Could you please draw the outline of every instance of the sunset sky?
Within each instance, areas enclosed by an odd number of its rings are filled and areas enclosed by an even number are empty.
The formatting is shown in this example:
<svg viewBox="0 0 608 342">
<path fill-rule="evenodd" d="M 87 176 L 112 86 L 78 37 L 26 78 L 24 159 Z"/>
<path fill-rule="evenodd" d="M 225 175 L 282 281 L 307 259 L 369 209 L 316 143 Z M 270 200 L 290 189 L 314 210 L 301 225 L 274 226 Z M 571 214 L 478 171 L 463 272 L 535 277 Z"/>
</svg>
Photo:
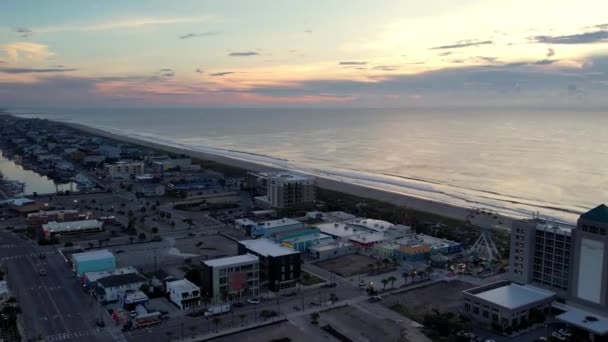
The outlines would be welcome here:
<svg viewBox="0 0 608 342">
<path fill-rule="evenodd" d="M 545 1 L 516 0 L 508 1 L 433 0 L 429 1 L 135 1 L 49 1 L 3 0 L 0 4 L 0 107 L 29 106 L 290 106 L 368 106 L 372 107 L 433 106 L 498 106 L 531 107 L 575 106 L 583 108 L 600 108 L 608 104 L 608 2 L 604 0 L 588 1 L 557 0 Z"/>
</svg>

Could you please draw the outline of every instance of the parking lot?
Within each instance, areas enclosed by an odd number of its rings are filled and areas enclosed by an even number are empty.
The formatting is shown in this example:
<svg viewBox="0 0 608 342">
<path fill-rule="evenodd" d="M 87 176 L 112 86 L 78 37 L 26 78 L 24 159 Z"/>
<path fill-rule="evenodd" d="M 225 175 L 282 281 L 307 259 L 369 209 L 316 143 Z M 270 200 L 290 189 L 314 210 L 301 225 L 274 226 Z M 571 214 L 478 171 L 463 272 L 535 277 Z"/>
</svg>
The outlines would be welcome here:
<svg viewBox="0 0 608 342">
<path fill-rule="evenodd" d="M 376 260 L 368 256 L 357 254 L 352 254 L 317 262 L 314 264 L 326 270 L 337 274 L 343 277 L 348 277 L 359 274 L 366 273 L 370 270 L 369 264 L 375 265 Z"/>
<path fill-rule="evenodd" d="M 287 320 L 283 322 L 261 327 L 256 329 L 244 331 L 239 333 L 225 336 L 209 340 L 215 342 L 253 341 L 279 341 L 302 342 L 306 342 L 311 341 L 311 337 L 308 336 Z"/>
<path fill-rule="evenodd" d="M 399 341 L 401 336 L 402 327 L 394 321 L 387 319 L 383 319 L 362 310 L 355 306 L 345 306 L 340 308 L 325 311 L 320 314 L 320 322 L 319 326 L 329 325 L 340 333 L 345 335 L 354 341 Z"/>
<path fill-rule="evenodd" d="M 462 291 L 474 287 L 470 284 L 459 281 L 451 281 L 449 282 L 439 282 L 404 292 L 394 294 L 386 297 L 382 304 L 389 308 L 395 304 L 399 304 L 403 307 L 407 308 L 408 313 L 412 314 L 414 320 L 420 320 L 426 313 L 431 313 L 435 310 L 442 312 L 452 312 L 456 313 L 460 311 L 463 301 Z"/>
</svg>

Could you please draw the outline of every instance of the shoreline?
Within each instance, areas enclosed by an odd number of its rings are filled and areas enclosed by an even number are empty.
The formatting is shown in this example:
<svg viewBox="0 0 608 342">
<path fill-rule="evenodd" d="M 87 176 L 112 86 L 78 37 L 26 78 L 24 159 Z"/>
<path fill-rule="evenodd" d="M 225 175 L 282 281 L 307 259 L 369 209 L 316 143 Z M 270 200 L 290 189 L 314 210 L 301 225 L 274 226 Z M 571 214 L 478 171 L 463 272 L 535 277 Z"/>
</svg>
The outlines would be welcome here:
<svg viewBox="0 0 608 342">
<path fill-rule="evenodd" d="M 446 203 L 416 197 L 404 194 L 357 184 L 349 183 L 313 174 L 316 180 L 317 186 L 321 188 L 354 196 L 387 202 L 392 204 L 410 209 L 460 221 L 464 221 L 471 208 L 457 206 Z M 100 129 L 77 123 L 53 121 L 80 131 L 118 141 L 124 142 L 174 154 L 183 154 L 195 159 L 206 160 L 229 166 L 258 172 L 271 171 L 286 171 L 286 169 L 278 168 L 216 154 L 172 146 L 117 134 Z M 516 219 L 501 213 L 504 218 L 508 220 Z"/>
</svg>

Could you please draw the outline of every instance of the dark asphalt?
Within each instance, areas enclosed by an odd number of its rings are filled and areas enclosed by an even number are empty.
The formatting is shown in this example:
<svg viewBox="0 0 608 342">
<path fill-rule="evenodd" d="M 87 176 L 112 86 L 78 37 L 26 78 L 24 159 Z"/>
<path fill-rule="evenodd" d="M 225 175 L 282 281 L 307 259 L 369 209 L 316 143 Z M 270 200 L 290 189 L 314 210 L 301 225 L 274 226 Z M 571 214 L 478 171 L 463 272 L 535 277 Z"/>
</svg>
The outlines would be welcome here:
<svg viewBox="0 0 608 342">
<path fill-rule="evenodd" d="M 39 246 L 31 241 L 20 238 L 9 232 L 0 232 L 0 259 L 5 265 L 9 286 L 22 309 L 26 341 L 42 337 L 47 341 L 66 340 L 99 341 L 112 341 L 116 339 L 103 329 L 98 329 L 95 324 L 97 317 L 102 314 L 100 307 L 91 296 L 84 292 L 61 256 L 53 246 Z M 44 268 L 48 273 L 43 276 L 39 274 L 40 268 Z M 45 259 L 38 258 L 41 253 L 46 255 Z"/>
</svg>

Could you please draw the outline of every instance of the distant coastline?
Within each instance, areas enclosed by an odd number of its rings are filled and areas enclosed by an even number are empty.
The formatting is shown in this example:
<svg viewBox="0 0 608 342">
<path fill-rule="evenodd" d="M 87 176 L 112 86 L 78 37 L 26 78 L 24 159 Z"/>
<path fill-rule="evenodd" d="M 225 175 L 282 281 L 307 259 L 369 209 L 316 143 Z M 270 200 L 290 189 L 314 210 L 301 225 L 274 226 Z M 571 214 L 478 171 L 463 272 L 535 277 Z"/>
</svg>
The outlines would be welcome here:
<svg viewBox="0 0 608 342">
<path fill-rule="evenodd" d="M 350 183 L 318 175 L 314 175 L 317 180 L 317 185 L 321 188 L 360 197 L 378 200 L 409 208 L 418 211 L 425 212 L 460 221 L 464 221 L 470 209 L 427 199 L 419 198 L 400 193 Z M 191 150 L 186 148 L 177 147 L 117 134 L 100 129 L 77 123 L 61 122 L 57 122 L 59 123 L 90 134 L 100 136 L 114 140 L 133 144 L 170 153 L 187 155 L 193 158 L 212 161 L 217 163 L 252 171 L 275 171 L 281 169 L 217 154 Z"/>
</svg>

